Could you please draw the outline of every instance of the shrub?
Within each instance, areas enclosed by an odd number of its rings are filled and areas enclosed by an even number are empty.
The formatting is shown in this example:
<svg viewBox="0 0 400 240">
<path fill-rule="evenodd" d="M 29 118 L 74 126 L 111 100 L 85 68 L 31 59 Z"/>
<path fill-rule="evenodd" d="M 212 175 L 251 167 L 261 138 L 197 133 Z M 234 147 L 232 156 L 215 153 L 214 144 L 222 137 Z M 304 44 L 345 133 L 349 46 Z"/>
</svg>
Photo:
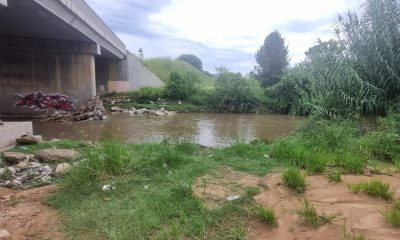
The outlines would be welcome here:
<svg viewBox="0 0 400 240">
<path fill-rule="evenodd" d="M 257 80 L 243 78 L 240 73 L 234 73 L 228 72 L 228 70 L 224 68 L 219 68 L 216 81 L 216 94 L 213 105 L 215 110 L 221 112 L 255 112 L 258 108 L 263 100 L 263 90 Z"/>
<path fill-rule="evenodd" d="M 382 182 L 383 181 L 377 180 L 372 180 L 369 182 L 364 182 L 356 184 L 349 184 L 349 189 L 353 192 L 357 193 L 359 192 L 363 192 L 371 196 L 381 198 L 385 200 L 392 200 L 394 196 L 394 192 L 395 191 L 390 188 L 390 184 Z"/>
<path fill-rule="evenodd" d="M 305 178 L 302 174 L 299 169 L 293 168 L 287 168 L 283 174 L 283 180 L 284 184 L 296 191 L 296 192 L 301 193 L 305 192 L 306 186 Z"/>
<path fill-rule="evenodd" d="M 185 100 L 187 99 L 196 92 L 196 88 L 195 84 L 197 80 L 196 81 L 196 76 L 193 74 L 187 73 L 184 75 L 181 74 L 176 72 L 172 72 L 166 85 L 166 94 L 170 99 L 181 100 Z"/>
</svg>

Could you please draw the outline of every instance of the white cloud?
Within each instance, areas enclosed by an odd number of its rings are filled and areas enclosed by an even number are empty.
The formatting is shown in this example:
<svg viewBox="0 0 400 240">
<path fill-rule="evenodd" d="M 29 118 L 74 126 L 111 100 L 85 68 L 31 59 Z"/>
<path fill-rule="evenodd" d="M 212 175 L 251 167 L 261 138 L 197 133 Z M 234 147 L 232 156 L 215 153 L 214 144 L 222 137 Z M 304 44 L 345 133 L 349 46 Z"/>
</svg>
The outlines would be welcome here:
<svg viewBox="0 0 400 240">
<path fill-rule="evenodd" d="M 319 38 L 326 39 L 332 36 L 326 33 L 333 28 L 331 24 L 324 24 L 311 31 L 299 33 L 293 33 L 285 30 L 285 24 L 295 21 L 300 21 L 304 23 L 313 23 L 327 19 L 332 22 L 337 14 L 359 5 L 354 3 L 361 1 L 333 0 L 261 0 L 234 1 L 230 0 L 172 0 L 171 4 L 165 7 L 158 13 L 152 14 L 149 18 L 152 29 L 163 34 L 200 43 L 215 48 L 234 49 L 249 53 L 255 53 L 263 42 L 266 35 L 276 29 L 280 30 L 289 44 L 293 61 L 299 61 L 306 50 Z"/>
<path fill-rule="evenodd" d="M 183 53 L 192 53 L 200 57 L 203 61 L 206 70 L 212 71 L 215 65 L 223 65 L 234 71 L 240 71 L 245 73 L 253 69 L 255 63 L 254 54 L 263 43 L 266 35 L 276 29 L 281 31 L 289 46 L 289 54 L 292 60 L 292 64 L 301 61 L 304 57 L 304 52 L 316 42 L 317 38 L 324 40 L 334 37 L 332 32 L 334 20 L 338 13 L 345 13 L 348 9 L 356 11 L 364 0 L 145 0 L 86 0 L 95 10 L 114 30 L 132 52 L 136 52 L 139 47 L 143 48 L 146 57 L 162 57 L 169 56 L 174 58 Z"/>
</svg>

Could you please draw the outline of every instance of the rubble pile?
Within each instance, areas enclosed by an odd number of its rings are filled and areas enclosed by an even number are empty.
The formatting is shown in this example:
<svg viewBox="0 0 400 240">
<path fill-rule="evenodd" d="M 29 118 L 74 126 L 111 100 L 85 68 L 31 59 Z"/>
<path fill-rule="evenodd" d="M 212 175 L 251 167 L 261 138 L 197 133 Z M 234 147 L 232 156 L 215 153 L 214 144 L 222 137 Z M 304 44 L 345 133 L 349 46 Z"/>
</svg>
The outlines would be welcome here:
<svg viewBox="0 0 400 240">
<path fill-rule="evenodd" d="M 139 109 L 132 108 L 128 109 L 121 108 L 117 106 L 113 106 L 110 110 L 113 112 L 120 112 L 128 114 L 142 114 L 159 116 L 172 115 L 173 115 L 177 112 L 173 111 L 168 111 L 163 108 L 156 110 L 150 110 L 145 108 Z"/>
<path fill-rule="evenodd" d="M 97 97 L 92 98 L 89 102 L 85 104 L 78 109 L 74 111 L 59 111 L 49 112 L 41 118 L 41 121 L 71 121 L 94 120 L 103 120 L 107 118 L 106 111 L 101 100 Z"/>
<path fill-rule="evenodd" d="M 35 154 L 26 154 L 18 152 L 2 152 L 2 167 L 0 169 L 0 187 L 4 187 L 20 189 L 25 189 L 33 186 L 50 184 L 58 176 L 64 175 L 72 168 L 71 164 L 79 155 L 78 151 L 67 149 L 44 149 L 39 151 Z"/>
</svg>

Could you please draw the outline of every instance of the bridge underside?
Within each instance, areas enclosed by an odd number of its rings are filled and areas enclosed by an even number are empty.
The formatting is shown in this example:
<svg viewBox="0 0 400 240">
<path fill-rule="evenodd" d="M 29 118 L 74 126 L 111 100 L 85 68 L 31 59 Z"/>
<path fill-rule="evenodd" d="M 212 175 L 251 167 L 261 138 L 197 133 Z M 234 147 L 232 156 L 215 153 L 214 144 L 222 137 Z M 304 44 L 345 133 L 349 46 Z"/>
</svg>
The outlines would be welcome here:
<svg viewBox="0 0 400 240">
<path fill-rule="evenodd" d="M 109 89 L 109 82 L 120 82 L 124 77 L 122 63 L 126 53 L 125 45 L 118 39 L 87 5 L 83 0 L 0 0 L 0 115 L 30 115 L 39 113 L 30 109 L 13 107 L 15 93 L 23 94 L 38 91 L 45 93 L 56 92 L 67 95 L 77 100 L 77 107 L 98 93 Z M 99 77 L 96 82 L 96 72 Z"/>
</svg>

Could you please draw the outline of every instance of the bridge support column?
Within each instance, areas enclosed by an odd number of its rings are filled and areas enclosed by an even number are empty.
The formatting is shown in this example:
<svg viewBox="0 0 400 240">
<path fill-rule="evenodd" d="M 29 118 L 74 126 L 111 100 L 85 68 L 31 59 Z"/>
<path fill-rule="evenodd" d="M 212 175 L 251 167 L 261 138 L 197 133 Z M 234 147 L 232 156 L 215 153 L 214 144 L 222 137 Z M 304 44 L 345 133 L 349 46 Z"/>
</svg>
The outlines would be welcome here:
<svg viewBox="0 0 400 240">
<path fill-rule="evenodd" d="M 7 115 L 11 114 L 18 115 L 31 115 L 37 113 L 30 109 L 20 108 L 14 108 L 14 94 L 17 93 L 23 94 L 36 91 L 40 91 L 46 93 L 58 92 L 69 96 L 78 100 L 77 107 L 84 103 L 96 94 L 95 57 L 98 47 L 91 44 L 48 40 L 42 40 L 0 37 L 0 115 Z"/>
</svg>

